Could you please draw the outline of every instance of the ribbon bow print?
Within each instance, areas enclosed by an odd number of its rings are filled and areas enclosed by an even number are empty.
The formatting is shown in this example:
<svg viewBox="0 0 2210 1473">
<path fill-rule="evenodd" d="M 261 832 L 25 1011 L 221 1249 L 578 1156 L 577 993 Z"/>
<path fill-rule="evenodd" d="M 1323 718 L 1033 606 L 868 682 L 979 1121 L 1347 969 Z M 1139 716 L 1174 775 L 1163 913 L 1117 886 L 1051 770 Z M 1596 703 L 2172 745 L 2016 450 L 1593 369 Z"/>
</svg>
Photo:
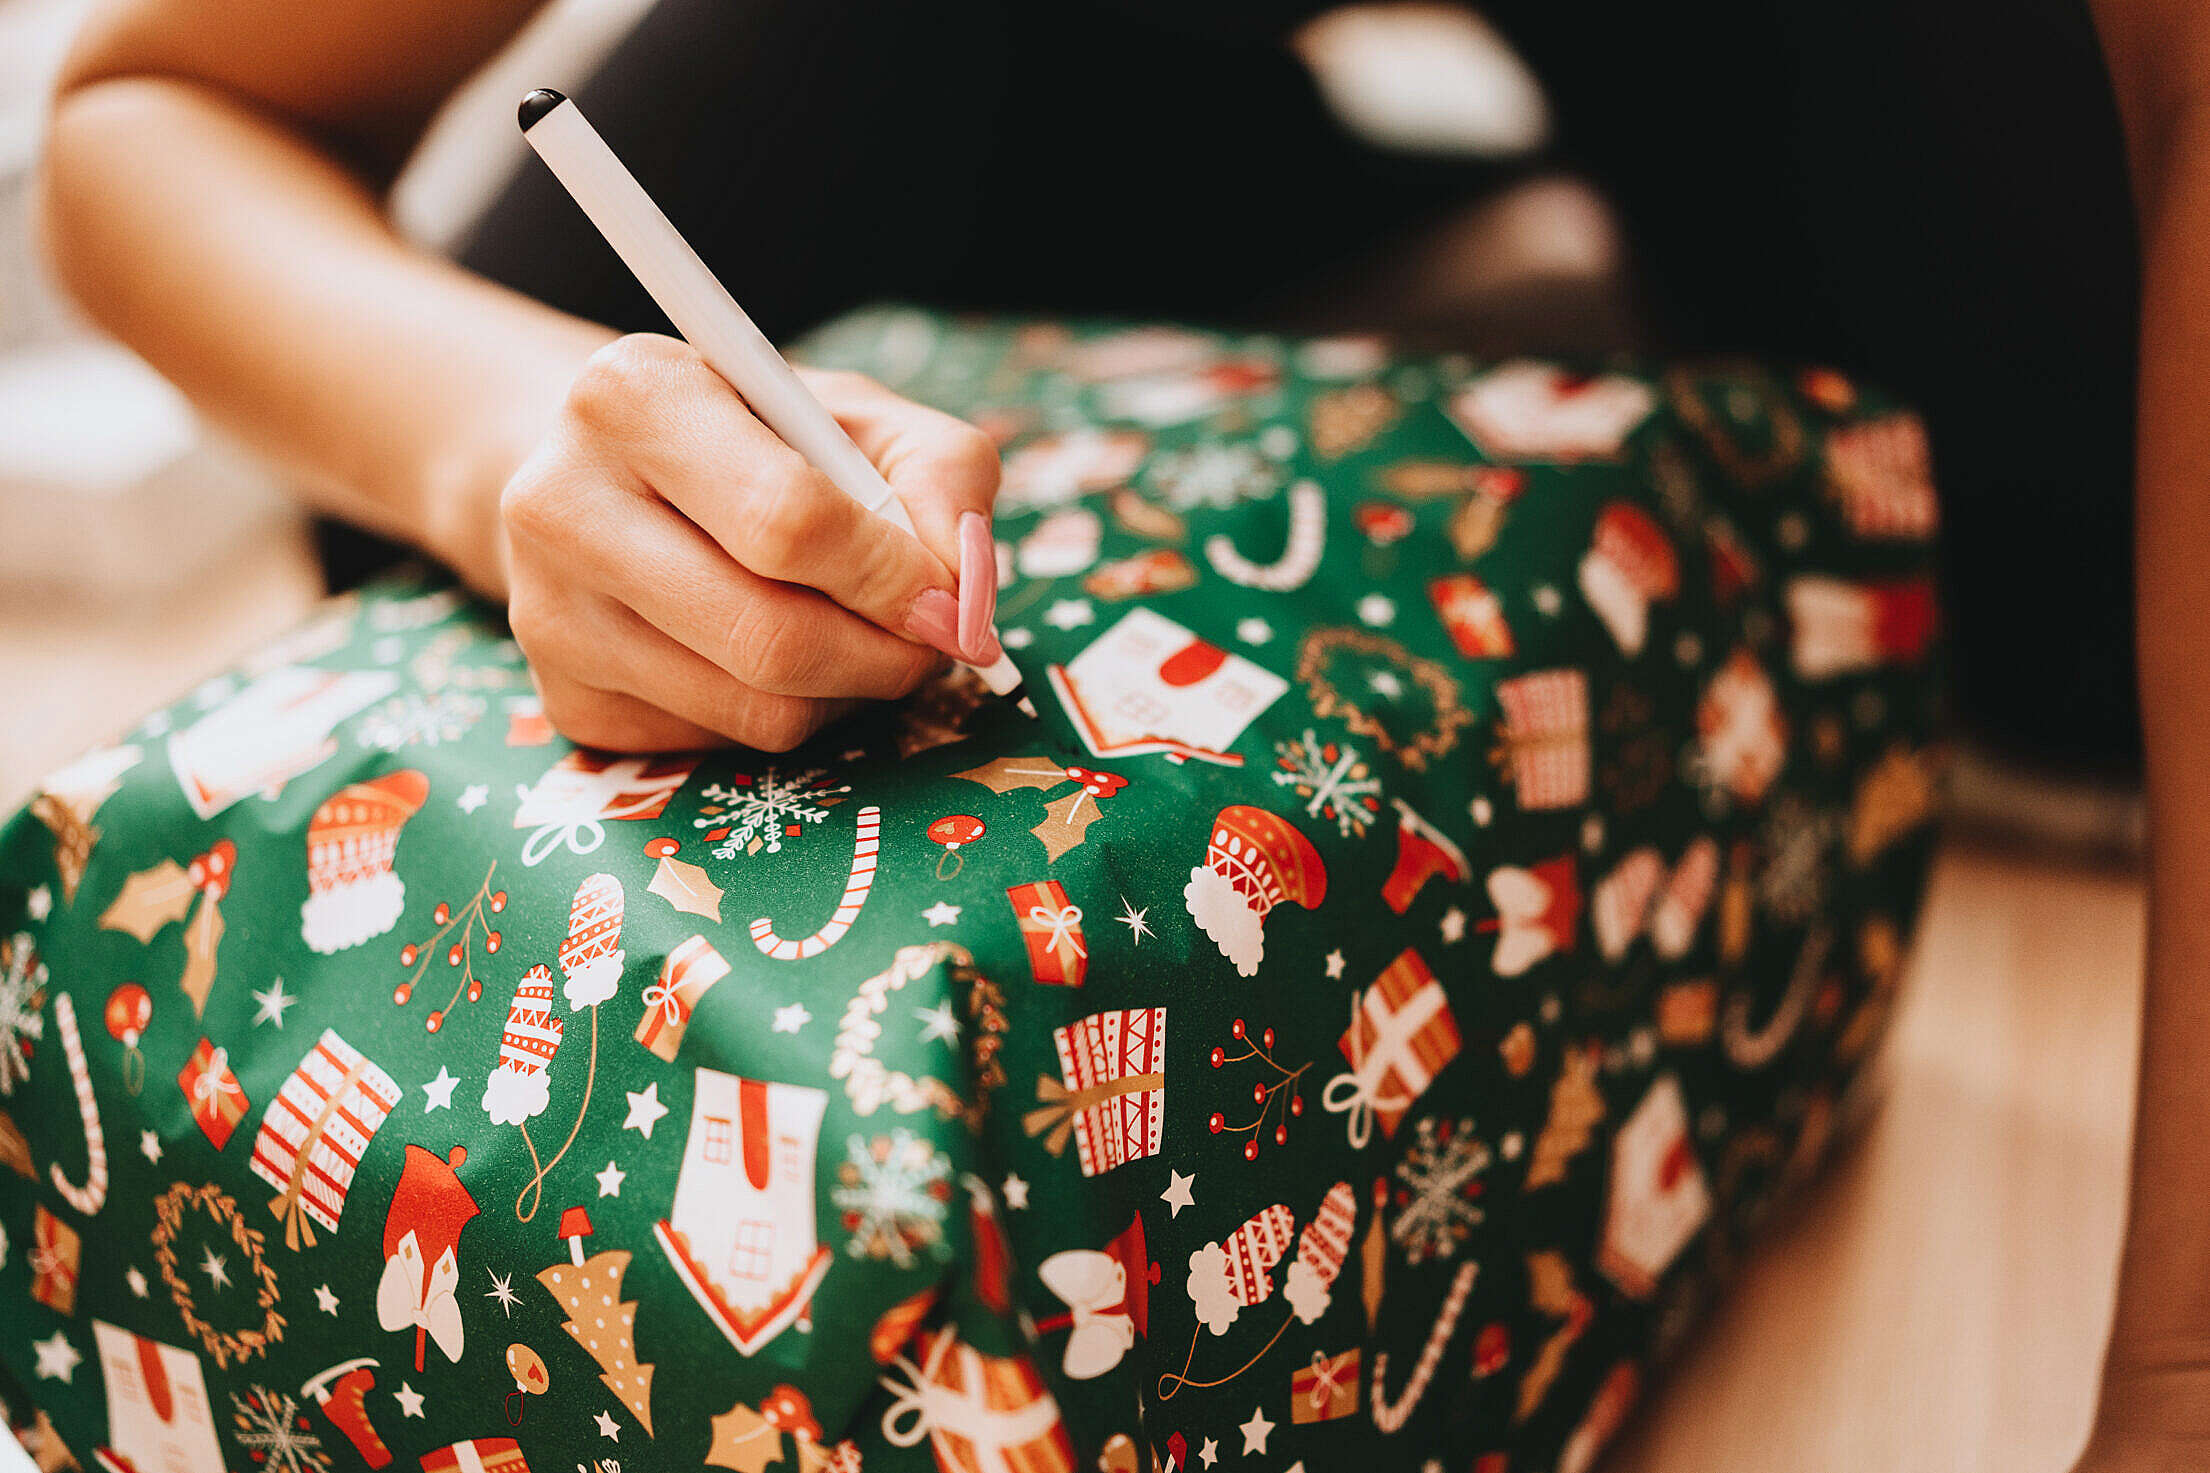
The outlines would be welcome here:
<svg viewBox="0 0 2210 1473">
<path fill-rule="evenodd" d="M 1316 1349 L 1312 1354 L 1310 1365 L 1312 1376 L 1311 1388 L 1308 1394 L 1310 1408 L 1317 1413 L 1326 1410 L 1348 1369 L 1348 1357 L 1334 1358 Z"/>
<path fill-rule="evenodd" d="M 1074 958 L 1087 956 L 1080 927 L 1084 914 L 1079 906 L 1069 903 L 1058 907 L 1042 904 L 1032 905 L 1027 912 L 1027 919 L 1034 925 L 1046 929 L 1049 933 L 1046 949 L 1064 964 L 1071 965 Z"/>
<path fill-rule="evenodd" d="M 1044 1136 L 1043 1146 L 1054 1155 L 1063 1154 L 1077 1115 L 1122 1095 L 1163 1088 L 1166 1076 L 1159 1071 L 1100 1082 L 1077 1091 L 1048 1076 L 1039 1076 L 1037 1083 L 1039 1105 L 1023 1116 L 1024 1131 L 1031 1136 Z"/>
<path fill-rule="evenodd" d="M 227 1094 L 243 1094 L 229 1070 L 226 1047 L 217 1046 L 212 1049 L 207 1066 L 194 1081 L 192 1100 L 194 1105 L 214 1103 Z"/>
<path fill-rule="evenodd" d="M 1409 1107 L 1414 1097 L 1382 1088 L 1389 1076 L 1389 1062 L 1379 1047 L 1368 1053 L 1359 1034 L 1364 993 L 1355 993 L 1351 1002 L 1351 1023 L 1343 1038 L 1352 1069 L 1331 1079 L 1322 1091 L 1322 1106 L 1331 1113 L 1346 1114 L 1347 1142 L 1355 1149 L 1364 1149 L 1370 1142 L 1376 1110 L 1394 1114 Z M 1377 1045 L 1385 1040 L 1377 1034 Z"/>
</svg>

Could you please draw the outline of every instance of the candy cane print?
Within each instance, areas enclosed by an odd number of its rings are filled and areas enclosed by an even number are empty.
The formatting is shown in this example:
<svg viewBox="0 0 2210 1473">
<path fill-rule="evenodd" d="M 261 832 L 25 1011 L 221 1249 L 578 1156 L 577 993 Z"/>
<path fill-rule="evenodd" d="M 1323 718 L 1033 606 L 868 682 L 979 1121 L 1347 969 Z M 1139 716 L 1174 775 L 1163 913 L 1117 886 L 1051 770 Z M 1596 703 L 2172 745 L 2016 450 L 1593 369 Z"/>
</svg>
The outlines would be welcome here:
<svg viewBox="0 0 2210 1473">
<path fill-rule="evenodd" d="M 103 1207 L 109 1184 L 107 1155 L 86 1057 L 76 1020 L 72 996 L 65 992 L 57 995 L 53 1004 L 85 1134 L 88 1158 L 87 1183 L 81 1188 L 68 1181 L 57 1164 L 50 1165 L 50 1175 L 56 1189 L 74 1210 L 89 1218 Z"/>
<path fill-rule="evenodd" d="M 1260 565 L 1243 556 L 1226 534 L 1213 534 L 1204 545 L 1206 559 L 1221 576 L 1236 584 L 1269 592 L 1287 592 L 1303 586 L 1317 570 L 1325 545 L 1325 499 L 1319 487 L 1311 481 L 1298 481 L 1289 488 L 1289 529 L 1283 553 L 1273 564 Z"/>
<path fill-rule="evenodd" d="M 1458 1269 L 1437 1321 L 1432 1328 L 1412 1377 L 1392 1405 L 1383 1393 L 1388 1359 L 1387 1351 L 1377 1351 L 1373 1358 L 1372 1417 L 1379 1432 L 1392 1435 L 1403 1427 L 1428 1388 L 1443 1353 L 1449 1343 L 1477 1275 L 1478 1263 L 1468 1261 Z"/>
<path fill-rule="evenodd" d="M 854 853 L 844 897 L 829 920 L 811 936 L 789 941 L 775 934 L 772 918 L 763 916 L 752 921 L 749 932 L 759 951 L 776 960 L 799 960 L 819 955 L 841 940 L 859 915 L 873 883 L 878 860 L 880 808 L 872 805 L 859 809 Z"/>
</svg>

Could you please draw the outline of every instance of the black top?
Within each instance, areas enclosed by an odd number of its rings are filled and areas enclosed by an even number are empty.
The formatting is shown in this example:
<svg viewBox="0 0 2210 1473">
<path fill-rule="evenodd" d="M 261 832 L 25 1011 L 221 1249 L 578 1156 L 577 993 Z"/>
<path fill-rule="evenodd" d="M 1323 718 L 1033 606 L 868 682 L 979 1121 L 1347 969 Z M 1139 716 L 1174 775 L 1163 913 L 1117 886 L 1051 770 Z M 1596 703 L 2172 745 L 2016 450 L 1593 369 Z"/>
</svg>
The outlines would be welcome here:
<svg viewBox="0 0 2210 1473">
<path fill-rule="evenodd" d="M 1652 348 L 1820 361 L 1880 380 L 1926 412 L 1944 493 L 1949 609 L 1960 707 L 1984 734 L 2023 755 L 2125 767 L 2138 746 L 2131 660 L 2130 499 L 2136 257 L 2121 136 L 2096 40 L 2080 0 L 1878 0 L 1848 7 L 1731 0 L 1663 7 L 1590 0 L 1494 0 L 1481 8 L 1545 80 L 1560 127 L 1544 159 L 1505 166 L 1380 154 L 1343 134 L 1279 35 L 1320 4 L 1164 4 L 1151 0 L 942 0 L 923 6 L 844 0 L 662 0 L 577 98 L 602 133 L 772 337 L 782 337 L 856 303 L 891 297 L 986 308 L 1266 321 L 1328 305 L 1345 264 L 1538 168 L 1592 175 L 1622 215 Z M 466 264 L 558 306 L 625 329 L 665 328 L 649 301 L 545 170 L 529 162 L 464 249 Z M 1543 348 L 1544 321 L 1504 348 Z M 521 121 L 556 104 L 556 94 L 532 94 Z"/>
</svg>

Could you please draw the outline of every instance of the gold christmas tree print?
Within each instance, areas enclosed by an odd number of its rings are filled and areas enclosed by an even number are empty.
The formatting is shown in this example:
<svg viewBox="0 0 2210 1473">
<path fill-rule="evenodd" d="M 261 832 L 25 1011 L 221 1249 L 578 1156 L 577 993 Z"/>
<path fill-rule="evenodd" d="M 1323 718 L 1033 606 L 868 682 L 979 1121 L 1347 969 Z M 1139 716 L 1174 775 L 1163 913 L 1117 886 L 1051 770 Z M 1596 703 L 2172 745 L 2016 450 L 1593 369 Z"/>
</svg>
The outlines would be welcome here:
<svg viewBox="0 0 2210 1473">
<path fill-rule="evenodd" d="M 627 1250 L 609 1250 L 584 1258 L 582 1243 L 593 1231 L 586 1209 L 574 1205 L 563 1212 L 557 1232 L 569 1244 L 571 1263 L 553 1265 L 535 1276 L 567 1313 L 564 1328 L 602 1368 L 601 1380 L 628 1409 L 649 1436 L 654 1435 L 649 1401 L 654 1364 L 637 1362 L 633 1337 L 637 1301 L 623 1299 L 623 1278 L 633 1256 Z"/>
</svg>

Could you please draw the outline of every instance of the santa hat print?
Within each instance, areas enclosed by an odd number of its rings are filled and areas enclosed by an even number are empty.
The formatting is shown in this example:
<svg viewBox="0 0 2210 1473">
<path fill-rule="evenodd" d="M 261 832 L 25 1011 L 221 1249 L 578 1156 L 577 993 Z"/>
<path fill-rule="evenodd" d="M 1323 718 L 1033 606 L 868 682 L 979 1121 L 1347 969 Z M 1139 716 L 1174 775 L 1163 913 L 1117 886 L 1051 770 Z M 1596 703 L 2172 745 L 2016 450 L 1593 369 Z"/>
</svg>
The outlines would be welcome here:
<svg viewBox="0 0 2210 1473">
<path fill-rule="evenodd" d="M 1499 933 L 1492 966 L 1499 976 L 1517 976 L 1545 957 L 1573 950 L 1582 900 L 1573 855 L 1567 854 L 1526 867 L 1501 866 L 1491 872 L 1485 885 L 1499 917 L 1483 927 L 1493 926 Z"/>
<path fill-rule="evenodd" d="M 306 853 L 309 894 L 301 908 L 303 941 L 316 953 L 329 954 L 361 944 L 392 929 L 404 907 L 405 887 L 393 870 L 395 850 L 403 826 L 420 809 L 428 794 L 428 780 L 421 772 L 407 769 L 341 788 L 314 810 L 306 833 Z"/>
<path fill-rule="evenodd" d="M 565 979 L 563 992 L 572 1012 L 607 1001 L 619 986 L 626 957 L 620 945 L 625 899 L 619 880 L 600 872 L 586 877 L 579 885 L 572 899 L 567 935 L 556 953 Z"/>
<path fill-rule="evenodd" d="M 1295 1259 L 1285 1278 L 1284 1296 L 1299 1320 L 1308 1325 L 1318 1322 L 1332 1301 L 1332 1286 L 1346 1262 L 1356 1217 L 1356 1195 L 1349 1181 L 1338 1181 L 1325 1195 L 1313 1220 L 1299 1234 Z"/>
<path fill-rule="evenodd" d="M 1216 1335 L 1225 1334 L 1245 1307 L 1255 1306 L 1270 1297 L 1275 1286 L 1270 1272 L 1288 1250 L 1295 1227 L 1293 1215 L 1287 1206 L 1276 1202 L 1253 1215 L 1224 1242 L 1209 1243 L 1190 1255 L 1186 1286 L 1198 1317 Z"/>
<path fill-rule="evenodd" d="M 553 1011 L 553 989 L 550 971 L 541 964 L 532 967 L 518 983 L 503 1030 L 497 1064 L 487 1079 L 481 1105 L 495 1124 L 518 1125 L 542 1113 L 549 1103 L 549 1064 L 560 1046 L 565 1024 Z"/>
<path fill-rule="evenodd" d="M 1320 904 L 1326 892 L 1326 869 L 1315 847 L 1294 825 L 1270 812 L 1246 805 L 1230 805 L 1216 815 L 1203 867 L 1193 867 L 1183 893 L 1187 911 L 1243 976 L 1255 975 L 1263 953 L 1263 919 L 1283 900 L 1311 910 Z"/>
<path fill-rule="evenodd" d="M 1597 518 L 1590 547 L 1580 563 L 1578 579 L 1583 596 L 1627 656 L 1638 655 L 1646 639 L 1649 603 L 1671 599 L 1679 590 L 1679 565 L 1668 535 L 1647 512 L 1627 501 L 1615 500 L 1606 505 Z"/>
<path fill-rule="evenodd" d="M 1501 363 L 1468 383 L 1446 403 L 1449 415 L 1466 436 L 1496 459 L 1566 462 L 1618 455 L 1628 436 L 1655 409 L 1656 395 L 1645 381 L 1619 374 L 1585 376 L 1553 363 L 1521 359 Z"/>
<path fill-rule="evenodd" d="M 1790 579 L 1785 596 L 1791 620 L 1791 663 L 1798 676 L 1814 682 L 1887 664 L 1916 662 L 1923 657 L 1936 632 L 1936 604 L 1930 578 L 1855 583 L 1824 576 L 1808 575 Z"/>
</svg>

